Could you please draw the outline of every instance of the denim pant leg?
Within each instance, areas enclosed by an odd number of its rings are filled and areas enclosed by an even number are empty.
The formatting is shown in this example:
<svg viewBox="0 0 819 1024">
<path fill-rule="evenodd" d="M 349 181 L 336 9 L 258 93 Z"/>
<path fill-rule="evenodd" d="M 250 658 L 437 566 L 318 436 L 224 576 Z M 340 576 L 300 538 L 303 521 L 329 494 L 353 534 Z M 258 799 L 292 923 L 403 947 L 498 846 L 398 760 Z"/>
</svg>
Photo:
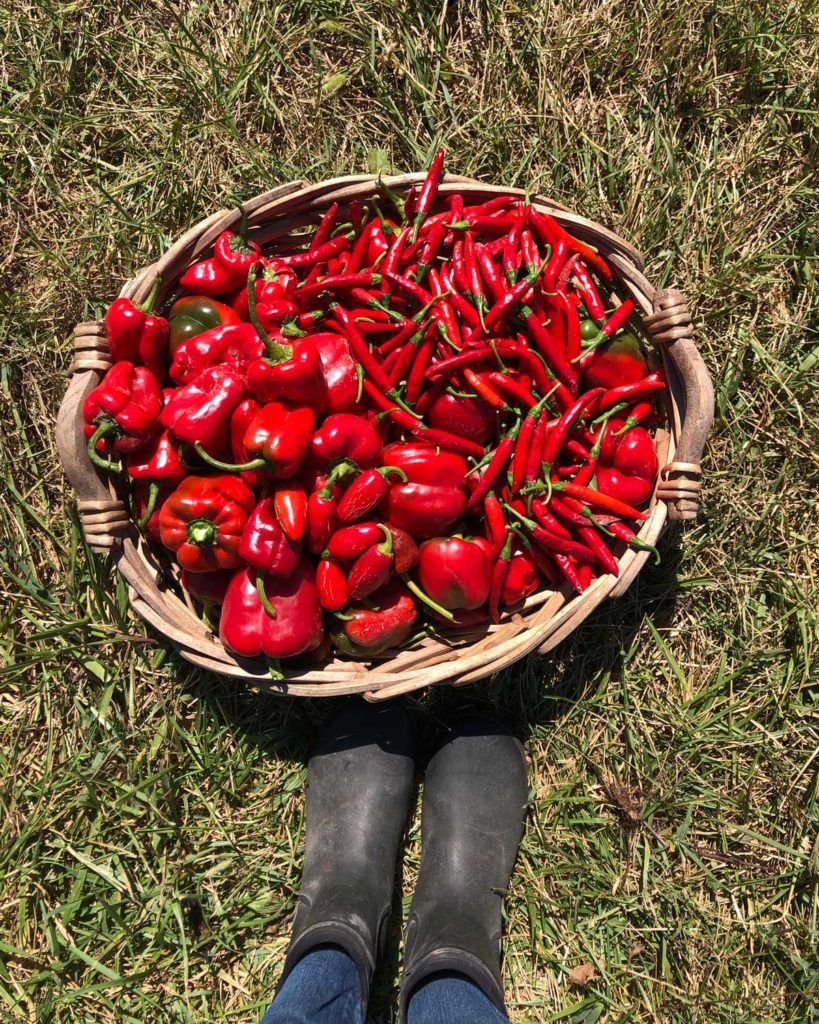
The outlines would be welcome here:
<svg viewBox="0 0 819 1024">
<path fill-rule="evenodd" d="M 410 996 L 407 1012 L 408 1024 L 509 1024 L 508 1019 L 477 986 L 466 977 L 455 972 L 441 972 L 422 981 Z"/>
<path fill-rule="evenodd" d="M 309 951 L 293 968 L 262 1019 L 261 1024 L 364 1024 L 364 1010 L 361 1000 L 361 987 L 358 970 L 352 958 L 339 947 L 325 946 Z"/>
</svg>

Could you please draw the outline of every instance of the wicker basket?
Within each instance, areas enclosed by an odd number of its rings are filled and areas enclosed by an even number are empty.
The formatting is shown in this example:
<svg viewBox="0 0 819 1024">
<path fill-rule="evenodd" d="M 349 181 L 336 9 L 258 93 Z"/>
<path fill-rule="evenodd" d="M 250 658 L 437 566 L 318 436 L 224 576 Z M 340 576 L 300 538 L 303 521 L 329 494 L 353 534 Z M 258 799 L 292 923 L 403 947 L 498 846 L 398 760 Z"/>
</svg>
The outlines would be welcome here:
<svg viewBox="0 0 819 1024">
<path fill-rule="evenodd" d="M 178 585 L 167 565 L 160 564 L 133 524 L 119 483 L 99 473 L 87 457 L 81 410 L 84 399 L 112 364 L 102 321 L 77 326 L 71 379 L 57 418 L 57 443 L 66 475 L 77 492 L 81 520 L 90 548 L 107 552 L 126 580 L 133 610 L 172 642 L 187 661 L 271 692 L 309 697 L 359 693 L 376 701 L 439 683 L 467 684 L 491 675 L 533 651 L 547 652 L 574 630 L 604 598 L 623 595 L 644 564 L 649 553 L 628 549 L 619 554 L 620 576 L 601 576 L 579 597 L 568 588 L 542 589 L 529 597 L 521 611 L 505 616 L 500 624 L 426 639 L 370 664 L 334 657 L 320 664 L 286 668 L 284 681 L 273 681 L 265 664 L 245 661 L 229 653 L 197 614 L 188 595 Z M 655 440 L 661 472 L 640 537 L 654 544 L 668 519 L 691 519 L 696 515 L 701 481 L 700 461 L 713 416 L 713 391 L 710 376 L 695 346 L 690 316 L 684 297 L 674 289 L 655 290 L 643 275 L 641 254 L 615 234 L 539 195 L 532 201 L 582 239 L 596 246 L 611 264 L 622 290 L 633 297 L 657 359 L 665 366 L 669 382 L 667 405 L 669 430 L 658 430 Z M 282 238 L 281 249 L 293 245 L 293 232 L 314 223 L 334 200 L 343 208 L 355 199 L 365 200 L 379 190 L 373 176 L 349 176 L 311 186 L 301 180 L 284 185 L 246 202 L 252 238 L 263 246 Z M 120 293 L 137 301 L 144 300 L 157 273 L 170 286 L 189 264 L 205 256 L 220 231 L 237 228 L 237 211 L 220 211 L 191 228 L 164 256 L 127 284 Z M 502 193 L 522 197 L 523 192 L 447 174 L 439 193 L 462 192 L 467 200 L 482 201 Z M 401 193 L 424 179 L 414 174 L 386 179 L 386 184 Z"/>
</svg>

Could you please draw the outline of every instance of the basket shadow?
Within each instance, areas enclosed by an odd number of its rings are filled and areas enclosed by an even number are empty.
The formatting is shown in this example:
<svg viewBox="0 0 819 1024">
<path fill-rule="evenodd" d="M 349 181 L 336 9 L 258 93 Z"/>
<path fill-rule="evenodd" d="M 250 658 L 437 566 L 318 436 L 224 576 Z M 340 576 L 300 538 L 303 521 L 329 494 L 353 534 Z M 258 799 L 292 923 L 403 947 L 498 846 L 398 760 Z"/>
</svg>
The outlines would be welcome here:
<svg viewBox="0 0 819 1024">
<path fill-rule="evenodd" d="M 672 525 L 660 541 L 661 565 L 648 563 L 623 597 L 606 601 L 570 636 L 545 656 L 534 654 L 491 678 L 466 687 L 437 686 L 401 699 L 414 718 L 420 769 L 445 724 L 464 709 L 503 718 L 524 744 L 538 727 L 558 728 L 562 715 L 604 674 L 616 675 L 623 667 L 626 655 L 647 618 L 660 628 L 674 617 L 678 588 L 679 528 Z M 323 722 L 343 703 L 360 697 L 291 700 L 257 691 L 190 665 L 174 652 L 169 655 L 178 666 L 180 683 L 189 694 L 202 702 L 215 720 L 236 734 L 236 740 L 257 746 L 264 756 L 306 764 L 313 741 Z M 376 971 L 368 1020 L 393 1020 L 402 947 L 405 862 L 399 857 L 393 899 L 393 912 L 384 959 Z M 289 922 L 284 919 L 276 923 L 285 929 Z M 298 879 L 293 879 L 293 891 L 297 891 Z"/>
</svg>

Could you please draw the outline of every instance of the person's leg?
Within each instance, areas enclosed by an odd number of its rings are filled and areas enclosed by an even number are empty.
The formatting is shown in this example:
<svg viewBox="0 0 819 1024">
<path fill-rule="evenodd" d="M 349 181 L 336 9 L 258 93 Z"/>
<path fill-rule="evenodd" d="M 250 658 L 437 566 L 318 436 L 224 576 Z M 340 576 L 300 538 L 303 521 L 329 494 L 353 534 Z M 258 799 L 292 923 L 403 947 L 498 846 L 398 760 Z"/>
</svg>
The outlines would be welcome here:
<svg viewBox="0 0 819 1024">
<path fill-rule="evenodd" d="M 305 954 L 290 972 L 264 1016 L 260 1024 L 363 1024 L 364 1018 L 358 969 L 353 959 L 338 946 L 321 946 Z"/>
<path fill-rule="evenodd" d="M 407 1024 L 509 1024 L 508 1019 L 484 992 L 466 976 L 453 972 L 443 972 L 427 977 L 414 988 L 407 1007 Z"/>
<path fill-rule="evenodd" d="M 412 732 L 406 712 L 398 704 L 374 705 L 358 699 L 349 702 L 323 729 L 309 761 L 306 807 L 306 841 L 302 880 L 291 940 L 277 993 L 265 1019 L 265 1024 L 324 1024 L 326 1007 L 334 1007 L 332 1019 L 339 1024 L 353 1024 L 364 1019 L 373 969 L 384 944 L 391 908 L 396 857 L 410 801 L 415 768 Z M 300 993 L 312 991 L 311 1013 L 295 1009 Z M 349 1000 L 352 964 L 357 1000 Z M 343 1016 L 342 1007 L 353 1016 Z"/>
<path fill-rule="evenodd" d="M 427 766 L 422 811 L 422 855 L 419 877 L 407 924 L 401 1002 L 403 1016 L 408 1012 L 413 1024 L 428 1024 L 439 1020 L 458 1021 L 469 1017 L 444 1018 L 434 1007 L 446 1000 L 451 1012 L 459 1000 L 492 1004 L 497 1015 L 473 1018 L 478 1021 L 503 1020 L 503 995 L 500 966 L 503 893 L 508 885 L 522 833 L 527 801 L 526 767 L 521 745 L 500 722 L 474 716 L 455 722 Z M 423 982 L 442 973 L 459 975 L 446 980 L 438 977 L 422 988 Z"/>
</svg>

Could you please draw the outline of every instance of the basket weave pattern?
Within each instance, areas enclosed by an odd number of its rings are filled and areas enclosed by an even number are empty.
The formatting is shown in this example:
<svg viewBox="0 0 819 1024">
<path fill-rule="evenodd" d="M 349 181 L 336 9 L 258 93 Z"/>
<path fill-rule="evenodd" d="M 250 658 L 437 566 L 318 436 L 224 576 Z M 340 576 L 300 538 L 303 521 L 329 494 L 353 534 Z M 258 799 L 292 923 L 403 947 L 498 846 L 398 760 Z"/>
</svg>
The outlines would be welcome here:
<svg viewBox="0 0 819 1024">
<path fill-rule="evenodd" d="M 377 701 L 438 683 L 469 684 L 500 670 L 533 651 L 548 652 L 574 630 L 604 598 L 622 596 L 644 564 L 650 553 L 628 549 L 619 554 L 620 575 L 598 577 L 582 596 L 565 586 L 555 590 L 544 587 L 529 597 L 520 611 L 504 616 L 500 624 L 429 637 L 408 648 L 368 664 L 331 656 L 322 664 L 285 668 L 285 680 L 273 682 L 265 665 L 239 659 L 226 650 L 204 622 L 166 564 L 161 564 L 132 522 L 120 483 L 100 474 L 87 457 L 81 404 L 112 364 L 102 321 L 78 324 L 70 382 L 58 415 L 57 440 L 63 467 L 78 496 L 78 507 L 89 547 L 107 552 L 126 581 L 133 611 L 167 637 L 189 662 L 273 692 L 316 697 L 360 692 Z M 690 519 L 696 517 L 701 485 L 700 461 L 713 416 L 713 391 L 710 377 L 694 343 L 692 321 L 683 295 L 675 289 L 655 290 L 643 275 L 644 264 L 639 252 L 612 232 L 539 195 L 531 200 L 579 238 L 597 247 L 614 271 L 620 290 L 634 299 L 657 365 L 664 365 L 668 378 L 668 430 L 658 430 L 654 440 L 662 472 L 638 536 L 655 544 L 668 519 Z M 313 226 L 332 202 L 339 202 L 342 214 L 353 200 L 365 201 L 379 190 L 373 176 L 353 176 L 333 179 L 313 186 L 299 180 L 279 187 L 246 202 L 252 239 L 264 247 L 275 243 L 277 251 L 291 251 L 300 228 Z M 121 294 L 137 302 L 144 301 L 158 273 L 166 293 L 189 265 L 207 255 L 218 234 L 238 226 L 237 210 L 217 212 L 190 229 L 164 256 L 125 285 Z M 441 196 L 459 190 L 467 201 L 483 201 L 502 194 L 524 197 L 524 192 L 447 174 L 440 185 Z M 401 193 L 423 180 L 424 174 L 414 174 L 385 179 L 388 186 Z"/>
</svg>

